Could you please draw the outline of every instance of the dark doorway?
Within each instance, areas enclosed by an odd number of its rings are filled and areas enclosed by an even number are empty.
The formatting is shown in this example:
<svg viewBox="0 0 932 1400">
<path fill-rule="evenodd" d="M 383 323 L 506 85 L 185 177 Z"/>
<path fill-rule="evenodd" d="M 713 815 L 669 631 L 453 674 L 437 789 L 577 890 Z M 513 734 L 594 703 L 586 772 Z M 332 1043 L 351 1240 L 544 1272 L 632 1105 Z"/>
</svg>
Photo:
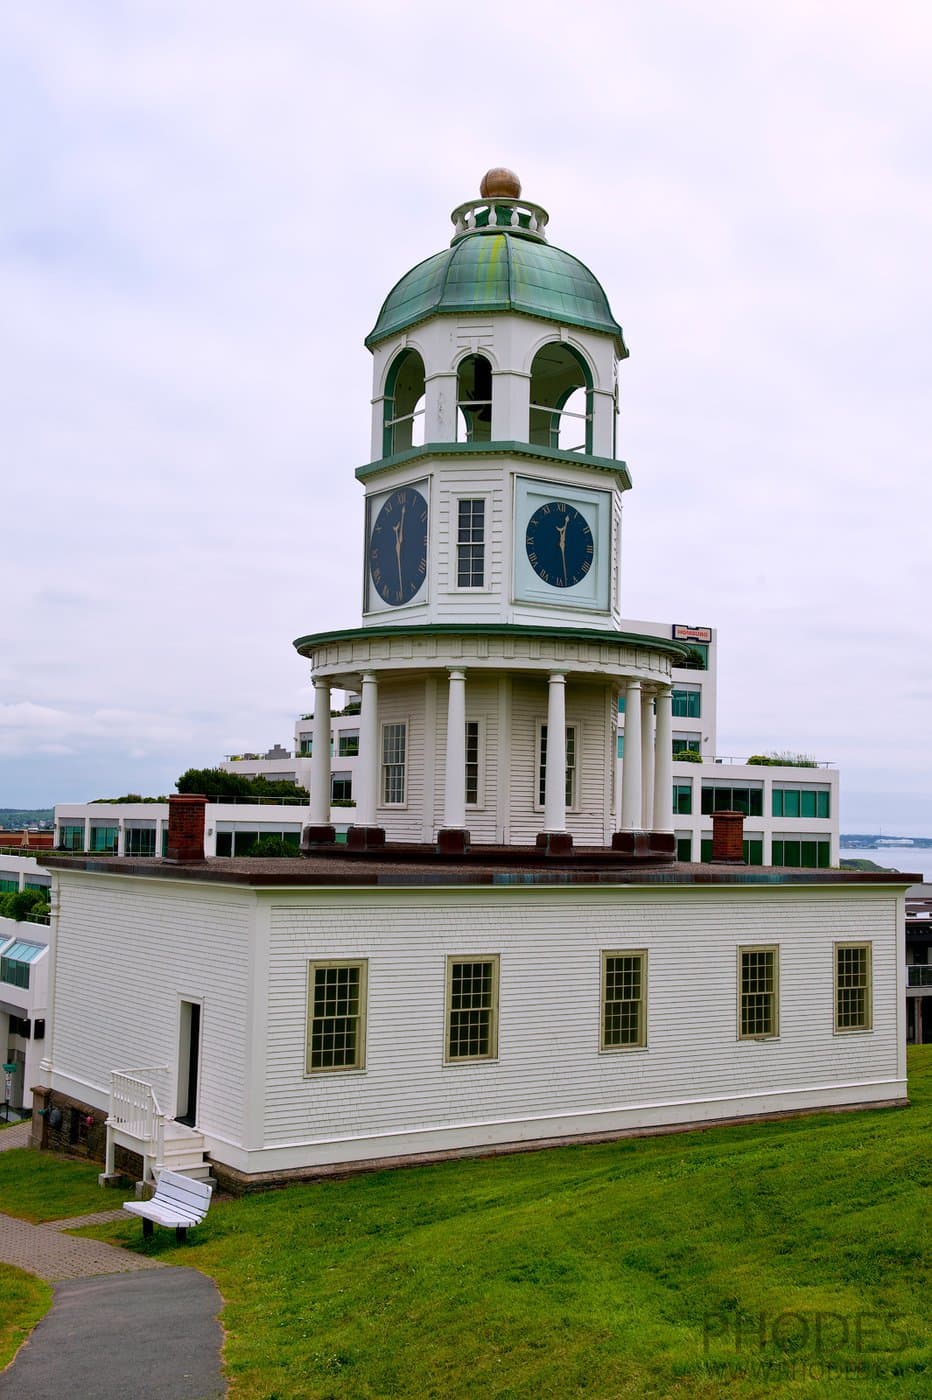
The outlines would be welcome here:
<svg viewBox="0 0 932 1400">
<path fill-rule="evenodd" d="M 180 1007 L 178 1109 L 176 1120 L 184 1125 L 193 1127 L 196 1121 L 201 1029 L 201 1005 L 197 1002 L 181 1001 Z"/>
</svg>

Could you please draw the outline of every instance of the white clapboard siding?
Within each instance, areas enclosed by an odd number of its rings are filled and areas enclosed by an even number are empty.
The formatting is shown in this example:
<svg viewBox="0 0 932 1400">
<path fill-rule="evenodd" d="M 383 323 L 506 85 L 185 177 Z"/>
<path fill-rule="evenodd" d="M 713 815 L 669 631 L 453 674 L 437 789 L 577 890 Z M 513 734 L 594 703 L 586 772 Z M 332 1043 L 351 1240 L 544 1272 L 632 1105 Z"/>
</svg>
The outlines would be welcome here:
<svg viewBox="0 0 932 1400">
<path fill-rule="evenodd" d="M 395 683 L 389 682 L 380 685 L 378 698 L 379 736 L 380 752 L 379 756 L 377 821 L 385 828 L 389 841 L 419 842 L 423 835 L 423 807 L 425 795 L 425 683 L 423 678 Z M 381 727 L 384 723 L 407 722 L 405 801 L 404 806 L 387 806 L 382 804 Z"/>
<path fill-rule="evenodd" d="M 511 480 L 502 464 L 481 460 L 465 468 L 460 464 L 450 468 L 441 460 L 435 468 L 435 528 L 433 537 L 435 553 L 432 587 L 435 604 L 432 614 L 435 621 L 497 622 L 502 620 L 503 599 L 511 592 L 507 586 L 503 527 L 506 484 Z M 457 583 L 458 500 L 467 497 L 483 497 L 486 501 L 485 524 L 485 587 L 481 590 L 458 590 Z"/>
<path fill-rule="evenodd" d="M 515 844 L 533 844 L 542 826 L 542 812 L 536 805 L 538 790 L 537 738 L 539 722 L 547 716 L 547 683 L 545 677 L 530 679 L 515 677 L 511 689 L 511 719 L 508 743 L 507 766 L 510 797 L 508 841 Z"/>
<path fill-rule="evenodd" d="M 882 1096 L 897 1074 L 896 913 L 892 895 L 797 887 L 667 888 L 655 890 L 583 886 L 567 889 L 398 890 L 323 894 L 312 903 L 271 901 L 265 1145 L 410 1132 L 417 1151 L 417 1134 L 433 1128 L 488 1122 L 490 1141 L 528 1135 L 515 1125 L 554 1116 L 667 1104 L 670 1122 L 684 1115 L 671 1106 L 722 1099 L 713 1116 L 727 1116 L 730 1102 L 755 1094 L 755 1112 L 781 1108 L 792 1093 L 828 1092 L 837 1084 L 841 1102 Z M 369 960 L 366 1071 L 304 1075 L 307 961 L 345 957 Z M 495 1062 L 449 1066 L 443 1063 L 446 956 L 500 955 L 499 1058 Z M 599 1053 L 601 952 L 644 948 L 648 954 L 648 1048 Z M 750 943 L 776 943 L 780 950 L 780 1036 L 770 1042 L 739 1042 L 737 1038 L 737 948 Z M 833 1031 L 833 944 L 838 938 L 873 942 L 874 1031 L 838 1036 Z"/>
<path fill-rule="evenodd" d="M 55 982 L 53 1062 L 70 1079 L 95 1089 L 102 1106 L 108 1101 L 111 1071 L 168 1065 L 177 1077 L 179 1037 L 179 1002 L 187 997 L 202 998 L 199 1128 L 235 1137 L 243 1120 L 246 1016 L 249 998 L 248 951 L 252 896 L 219 887 L 167 886 L 164 881 L 121 880 L 59 872 L 61 899 Z M 173 1112 L 174 1103 L 162 1104 L 163 1111 Z"/>
</svg>

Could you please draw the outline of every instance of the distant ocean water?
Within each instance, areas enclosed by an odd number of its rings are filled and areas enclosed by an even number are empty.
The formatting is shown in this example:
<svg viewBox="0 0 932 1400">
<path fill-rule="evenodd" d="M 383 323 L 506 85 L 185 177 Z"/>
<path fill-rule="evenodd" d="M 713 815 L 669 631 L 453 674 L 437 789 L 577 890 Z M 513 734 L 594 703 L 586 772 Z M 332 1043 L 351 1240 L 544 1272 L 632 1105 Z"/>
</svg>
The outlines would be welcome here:
<svg viewBox="0 0 932 1400">
<path fill-rule="evenodd" d="M 911 873 L 920 873 L 926 883 L 932 883 L 932 847 L 911 847 L 889 846 L 849 848 L 842 846 L 840 850 L 840 858 L 845 859 L 866 859 L 888 868 Z"/>
</svg>

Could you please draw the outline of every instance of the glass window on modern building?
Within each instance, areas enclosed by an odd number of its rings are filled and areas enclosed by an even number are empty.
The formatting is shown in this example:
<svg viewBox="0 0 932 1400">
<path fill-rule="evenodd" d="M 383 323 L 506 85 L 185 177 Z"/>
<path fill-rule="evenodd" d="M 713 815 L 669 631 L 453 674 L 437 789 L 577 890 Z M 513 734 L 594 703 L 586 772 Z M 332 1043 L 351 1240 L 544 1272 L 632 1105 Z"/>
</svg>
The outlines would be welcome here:
<svg viewBox="0 0 932 1400">
<path fill-rule="evenodd" d="M 672 689 L 672 714 L 674 718 L 701 718 L 701 689 L 697 686 L 677 686 Z"/>
<path fill-rule="evenodd" d="M 702 785 L 701 810 L 703 814 L 708 815 L 718 811 L 736 811 L 748 816 L 763 816 L 763 784 L 729 785 L 712 780 L 705 780 Z"/>
<path fill-rule="evenodd" d="M 331 803 L 336 804 L 349 803 L 352 799 L 352 774 L 348 771 L 336 771 L 331 774 Z"/>
<path fill-rule="evenodd" d="M 693 809 L 692 798 L 692 781 L 678 781 L 673 783 L 673 814 L 690 815 Z"/>
<path fill-rule="evenodd" d="M 61 823 L 59 830 L 59 848 L 63 850 L 78 851 L 84 851 L 85 827 L 84 821 L 72 823 Z"/>
<path fill-rule="evenodd" d="M 126 825 L 124 835 L 124 850 L 126 855 L 145 857 L 154 857 L 156 853 L 156 826 L 155 822 L 144 824 Z"/>
<path fill-rule="evenodd" d="M 772 792 L 772 816 L 782 818 L 827 819 L 831 816 L 830 805 L 830 787 L 826 785 L 799 787 L 784 786 L 775 783 Z"/>
<path fill-rule="evenodd" d="M 830 838 L 814 834 L 793 835 L 786 833 L 778 833 L 773 836 L 771 857 L 772 865 L 790 868 L 829 868 L 831 861 L 831 845 Z"/>
<path fill-rule="evenodd" d="M 92 823 L 90 830 L 90 851 L 96 853 L 115 854 L 118 848 L 119 829 L 117 825 L 96 825 Z"/>
</svg>

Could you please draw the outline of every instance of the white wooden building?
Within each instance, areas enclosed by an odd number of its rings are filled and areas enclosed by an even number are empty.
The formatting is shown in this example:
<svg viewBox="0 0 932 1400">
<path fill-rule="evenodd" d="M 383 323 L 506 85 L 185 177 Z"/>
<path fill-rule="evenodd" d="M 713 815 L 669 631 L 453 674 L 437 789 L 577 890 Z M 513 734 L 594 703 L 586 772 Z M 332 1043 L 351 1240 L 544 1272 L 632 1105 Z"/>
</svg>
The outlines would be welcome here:
<svg viewBox="0 0 932 1400">
<path fill-rule="evenodd" d="M 511 172 L 491 171 L 478 199 L 455 209 L 452 247 L 412 269 L 389 293 L 367 342 L 374 355 L 372 460 L 356 471 L 365 491 L 362 626 L 303 637 L 294 645 L 311 663 L 316 707 L 302 860 L 207 859 L 204 800 L 172 799 L 166 856 L 55 856 L 47 1052 L 42 1065 L 42 1101 L 109 1116 L 109 1168 L 119 1146 L 139 1152 L 147 1165 L 195 1163 L 202 1149 L 230 1182 L 371 1162 L 816 1108 L 903 1102 L 905 1082 L 903 898 L 908 879 L 745 866 L 740 815 L 719 814 L 711 864 L 677 862 L 672 673 L 689 659 L 689 640 L 622 626 L 621 516 L 631 474 L 615 454 L 618 370 L 628 351 L 601 285 L 578 260 L 545 242 L 546 211 L 524 200 Z M 336 689 L 360 694 L 354 819 L 341 846 L 332 821 L 331 695 Z M 624 757 L 618 781 L 618 702 L 624 701 Z"/>
</svg>

